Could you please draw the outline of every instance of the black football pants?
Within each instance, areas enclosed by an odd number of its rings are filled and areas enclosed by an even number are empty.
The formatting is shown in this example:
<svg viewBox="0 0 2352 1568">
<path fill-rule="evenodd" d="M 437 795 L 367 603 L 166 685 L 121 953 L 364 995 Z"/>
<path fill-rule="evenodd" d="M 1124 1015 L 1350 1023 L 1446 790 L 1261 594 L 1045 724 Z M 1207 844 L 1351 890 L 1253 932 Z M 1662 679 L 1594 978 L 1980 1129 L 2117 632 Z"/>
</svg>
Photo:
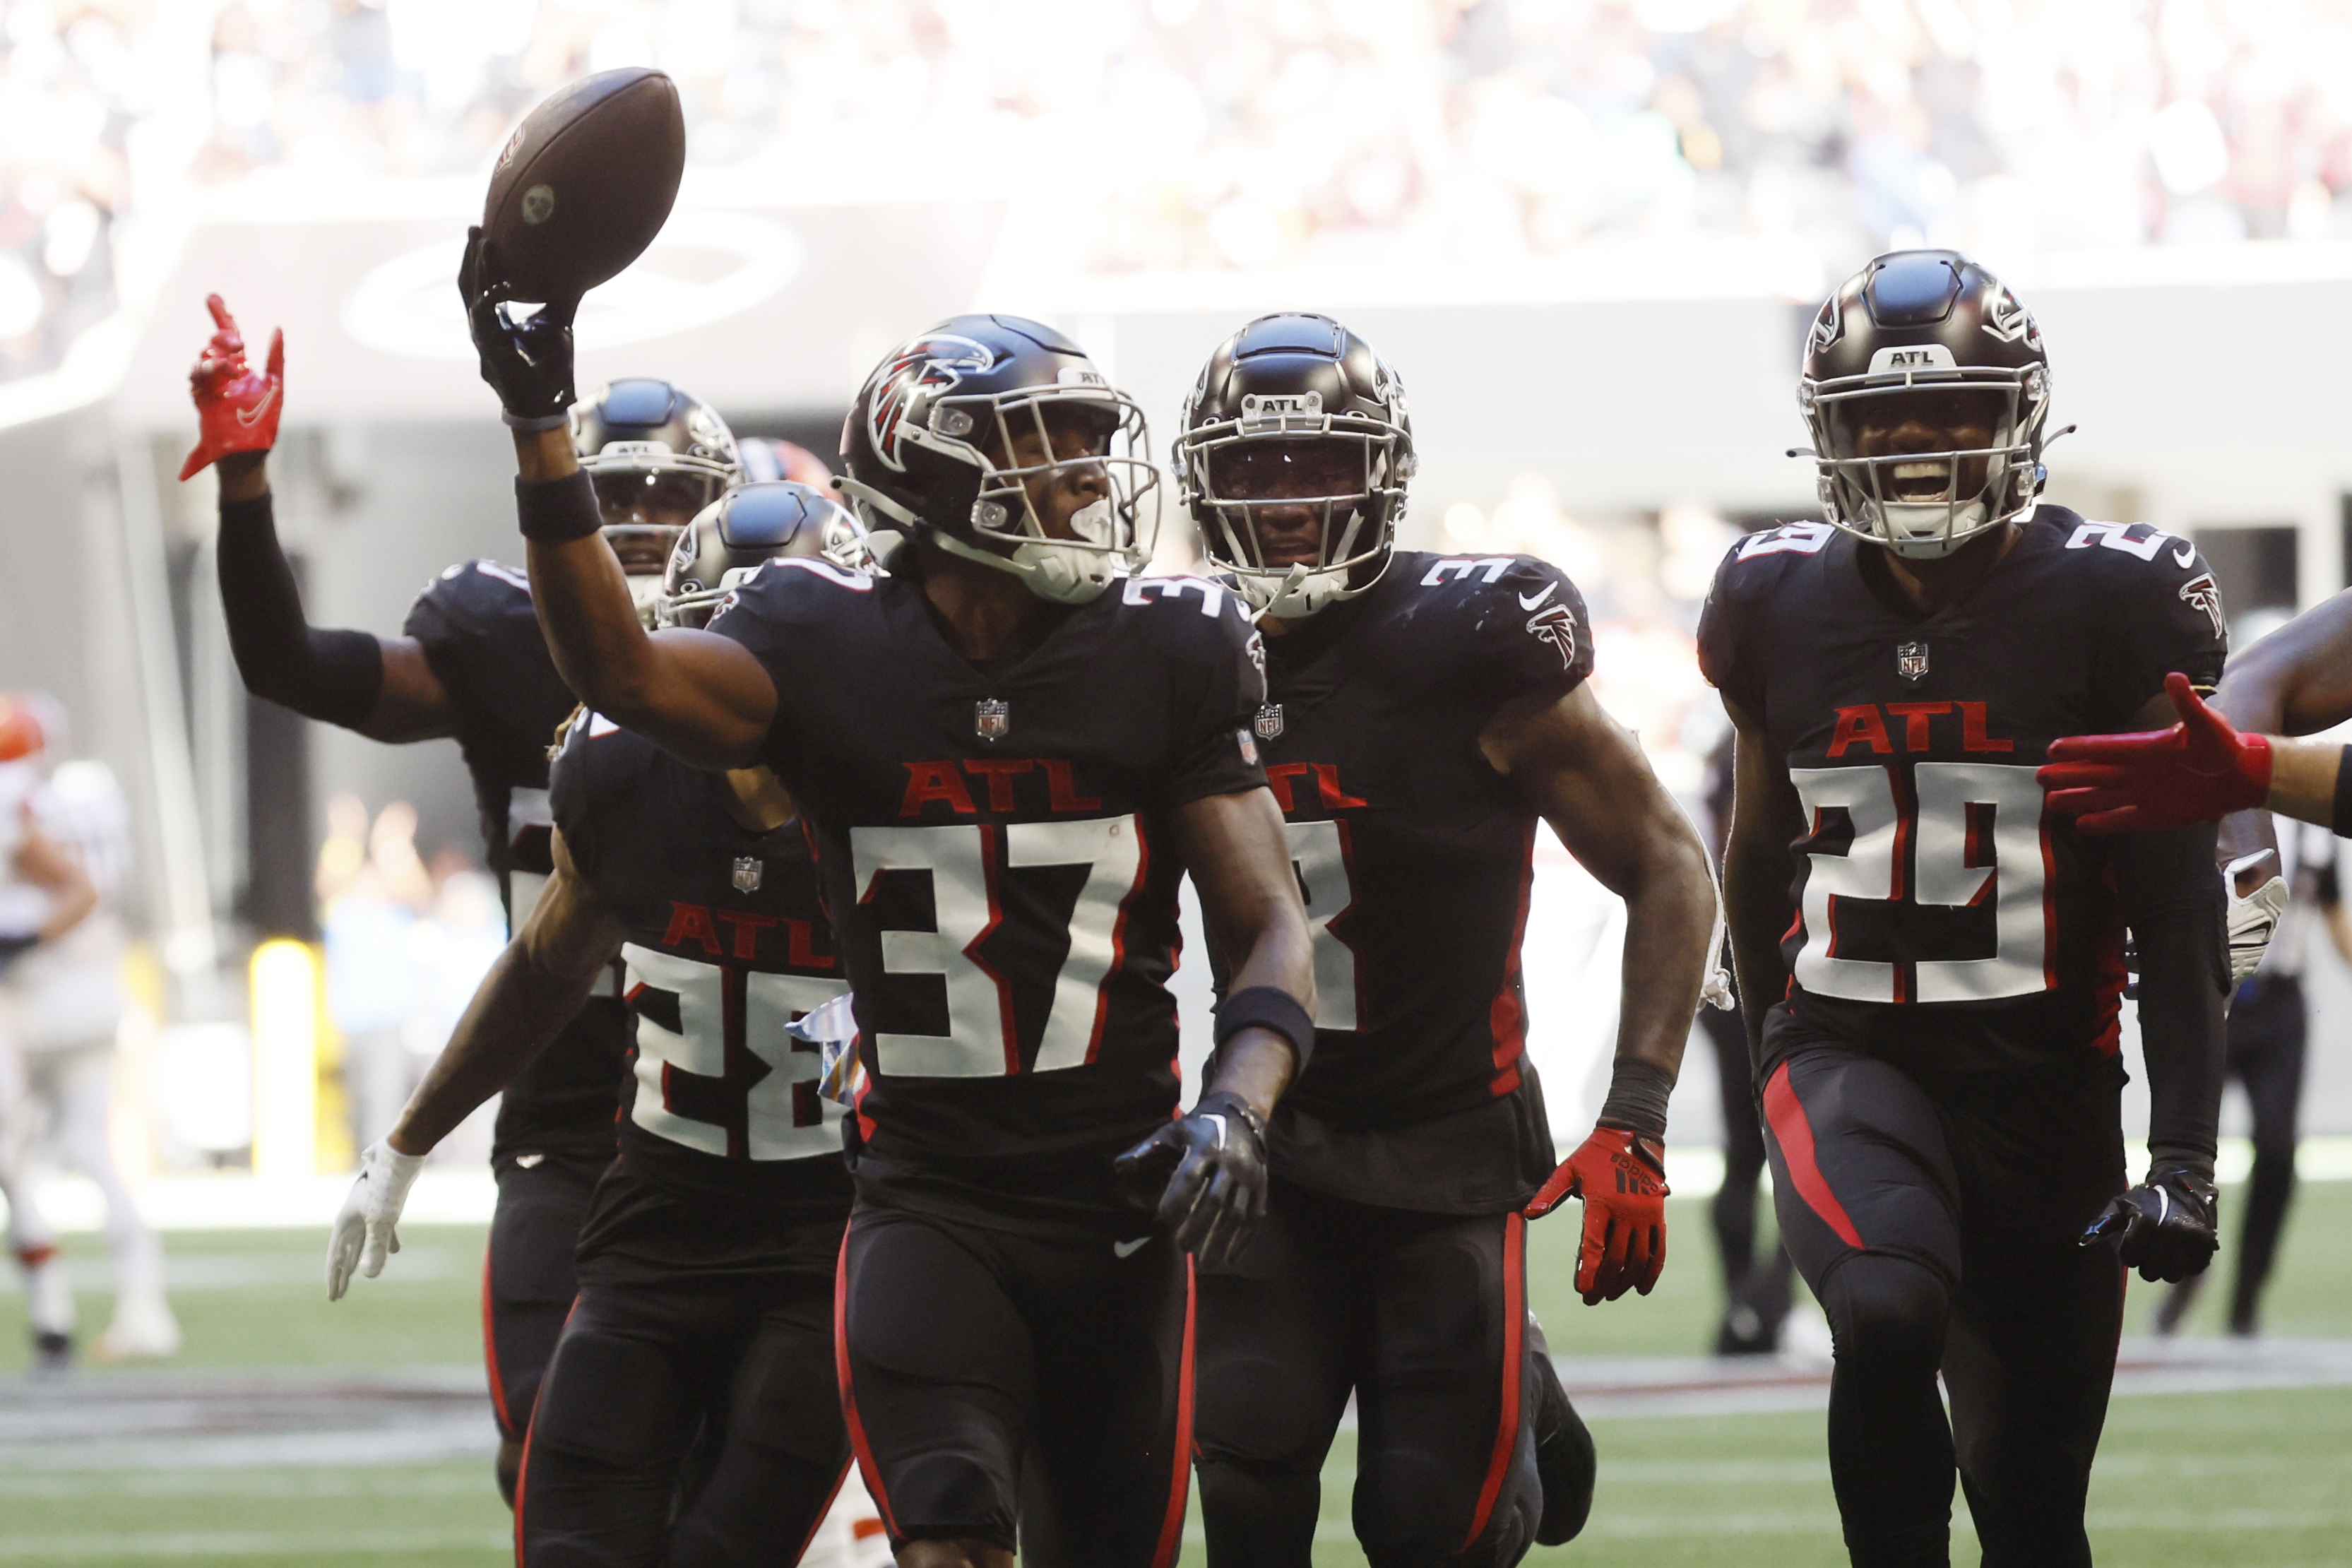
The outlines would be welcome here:
<svg viewBox="0 0 2352 1568">
<path fill-rule="evenodd" d="M 2117 1070 L 2105 1065 L 2059 1079 L 1940 1079 L 1930 1086 L 1887 1064 L 1825 1042 L 1799 1045 L 1766 1079 L 1763 1093 L 1782 1237 L 1828 1314 L 1837 1349 L 1829 1414 L 1830 1464 L 1851 1561 L 1860 1568 L 1948 1564 L 1950 1502 L 1956 1464 L 1989 1568 L 2086 1568 L 2092 1560 L 2083 1521 L 2087 1483 L 2109 1395 L 2124 1295 L 2123 1271 L 2110 1249 L 2080 1247 L 2077 1237 L 2124 1185 Z M 1936 1381 L 1940 1369 L 1951 1407 L 1948 1423 Z"/>
<path fill-rule="evenodd" d="M 2244 1087 L 2251 1114 L 2253 1163 L 2244 1193 L 2242 1215 L 2231 1216 L 2241 1235 L 2233 1284 L 2229 1323 L 2233 1332 L 2252 1333 L 2257 1326 L 2259 1300 L 2273 1268 L 2294 1186 L 2297 1125 L 2306 1053 L 2307 1013 L 2301 984 L 2295 977 L 2253 977 L 2240 986 L 2227 1022 L 2227 1071 Z M 2203 1280 L 2201 1274 L 2171 1288 L 2184 1309 Z"/>
<path fill-rule="evenodd" d="M 1766 1154 L 1745 1023 L 1740 1010 L 1702 1006 L 1697 1017 L 1716 1057 L 1724 1133 L 1725 1173 L 1709 1212 L 1725 1282 L 1727 1308 L 1717 1343 L 1718 1354 L 1768 1349 L 1775 1342 L 1790 1302 L 1790 1261 L 1776 1239 L 1768 1258 L 1757 1260 L 1758 1200 Z"/>
<path fill-rule="evenodd" d="M 1527 1552 L 1541 1505 L 1532 1429 L 1534 1365 L 1525 1353 L 1524 1221 L 1516 1214 L 1468 1217 L 1418 1214 L 1349 1202 L 1276 1180 L 1265 1221 L 1231 1271 L 1202 1274 L 1198 1466 L 1211 1568 L 1303 1568 L 1312 1561 L 1323 1462 L 1352 1391 L 1360 1426 L 1352 1525 L 1371 1568 L 1449 1564 L 1508 1566 Z"/>
<path fill-rule="evenodd" d="M 983 1228 L 860 1202 L 852 1213 L 837 1288 L 839 1387 L 862 1471 L 896 1549 L 912 1539 L 973 1539 L 1020 1554 L 1025 1568 L 1169 1568 L 1179 1555 L 1188 1491 L 1192 1398 L 1192 1293 L 1189 1258 L 1139 1217 L 1132 1241 L 1075 1234 L 1057 1240 Z"/>
<path fill-rule="evenodd" d="M 520 1568 L 769 1568 L 795 1562 L 824 1515 L 846 1469 L 850 1451 L 834 1384 L 832 1278 L 810 1274 L 668 1279 L 659 1284 L 585 1282 L 545 1376 L 527 1444 L 516 1509 Z"/>
<path fill-rule="evenodd" d="M 492 1160 L 498 1192 L 485 1258 L 482 1302 L 485 1352 L 494 1413 L 501 1437 L 518 1443 L 523 1440 L 544 1372 L 577 1293 L 574 1251 L 592 1194 L 612 1157 L 609 1151 L 593 1158 L 563 1153 L 501 1152 Z"/>
</svg>

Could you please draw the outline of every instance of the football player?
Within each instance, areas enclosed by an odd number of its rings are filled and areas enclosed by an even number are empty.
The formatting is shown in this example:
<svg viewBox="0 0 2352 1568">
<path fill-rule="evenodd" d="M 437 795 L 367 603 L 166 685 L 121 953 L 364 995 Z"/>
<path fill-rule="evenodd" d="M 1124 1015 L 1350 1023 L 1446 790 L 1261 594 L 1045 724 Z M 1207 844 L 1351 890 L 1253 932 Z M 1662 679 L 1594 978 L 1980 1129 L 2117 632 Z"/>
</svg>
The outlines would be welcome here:
<svg viewBox="0 0 2352 1568">
<path fill-rule="evenodd" d="M 400 637 L 310 626 L 274 530 L 267 461 L 283 410 L 283 333 L 275 335 L 264 367 L 256 373 L 228 310 L 216 295 L 208 300 L 217 328 L 191 377 L 203 432 L 181 478 L 220 461 L 219 587 L 232 650 L 247 689 L 306 715 L 389 743 L 456 737 L 473 779 L 489 867 L 499 880 L 511 928 L 520 930 L 550 871 L 546 747 L 574 701 L 547 653 L 524 573 L 486 559 L 449 566 L 420 595 Z M 492 1152 L 499 1193 L 485 1267 L 485 1340 L 493 1404 L 501 1436 L 497 1475 L 509 1501 L 538 1382 L 574 1296 L 572 1249 L 594 1180 L 613 1155 L 613 1121 L 628 1037 L 627 1015 L 609 984 L 575 1012 L 559 1040 L 505 1090 Z M 563 426 L 622 559 L 633 603 L 649 608 L 677 533 L 739 476 L 732 438 L 715 411 L 663 381 L 622 380 L 567 415 Z"/>
<path fill-rule="evenodd" d="M 1737 726 L 1737 792 L 1725 875 L 1729 925 L 1756 1058 L 1782 1237 L 1829 1316 L 1837 1351 L 1828 1420 L 1830 1469 L 1855 1564 L 1945 1564 L 1956 1466 L 1990 1568 L 2088 1564 L 2084 1493 L 2110 1389 L 2126 1266 L 2170 1280 L 2202 1270 L 2215 1248 L 2212 1178 L 2227 975 L 2210 827 L 2092 840 L 2045 811 L 2033 770 L 2054 738 L 2162 710 L 2167 679 L 2219 679 L 2226 642 L 2214 581 L 2191 545 L 2143 524 L 2098 523 L 2038 500 L 2051 395 L 2050 362 L 2036 321 L 2000 280 L 1958 252 L 1915 249 L 1877 258 L 1829 298 L 1810 331 L 1799 388 L 1828 521 L 1748 535 L 1721 563 L 1701 619 L 1701 660 Z M 2139 1018 L 2152 1102 L 2148 1169 L 2135 1185 L 2123 1169 L 2119 1015 L 2127 925 L 2140 952 Z"/>
<path fill-rule="evenodd" d="M 570 723 L 551 772 L 552 878 L 391 1134 L 369 1149 L 330 1247 L 331 1295 L 382 1268 L 407 1188 L 435 1144 L 546 1047 L 616 960 L 635 1023 L 635 1096 L 620 1126 L 619 1154 L 596 1185 L 576 1254 L 580 1290 L 535 1405 L 516 1504 L 520 1563 L 629 1565 L 798 1561 L 850 1460 L 833 1372 L 833 1279 L 852 1192 L 840 1155 L 841 1107 L 819 1096 L 816 1053 L 785 1026 L 846 990 L 805 841 L 775 776 L 761 766 L 712 774 L 687 766 L 593 712 Z M 818 555 L 828 531 L 851 532 L 842 508 L 807 485 L 779 481 L 740 488 L 699 515 L 671 557 L 661 609 L 670 624 L 701 625 L 727 580 L 770 558 Z M 687 1463 L 707 1423 L 695 1474 Z"/>
<path fill-rule="evenodd" d="M 0 973 L 8 972 L 18 957 L 68 939 L 98 907 L 99 890 L 77 858 L 42 831 L 34 805 L 41 783 L 36 763 L 48 742 L 36 706 L 14 694 L 0 695 Z M 5 1013 L 0 1013 L 0 1197 L 7 1201 L 9 1247 L 24 1276 L 34 1371 L 45 1373 L 65 1372 L 72 1363 L 75 1313 L 69 1279 L 51 1231 L 37 1208 L 28 1171 L 32 1129 L 30 1087 L 20 1043 Z"/>
<path fill-rule="evenodd" d="M 28 797 L 31 816 L 41 835 L 85 873 L 96 896 L 96 906 L 62 936 L 40 943 L 6 967 L 0 1002 L 12 1016 L 5 1032 L 19 1050 L 27 1098 L 0 1105 L 0 1121 L 23 1112 L 47 1124 L 65 1162 L 96 1184 L 106 1202 L 106 1236 L 115 1279 L 112 1320 L 93 1343 L 99 1361 L 170 1357 L 180 1348 L 181 1333 L 164 1293 L 164 1256 L 157 1235 L 142 1219 L 110 1152 L 109 1120 L 117 1033 L 125 1004 L 122 973 L 126 940 L 121 910 L 131 872 L 129 807 L 110 771 L 99 760 L 70 757 L 68 714 L 47 694 L 0 694 L 0 729 L 33 730 L 41 743 L 26 761 L 41 777 Z M 17 1136 L 0 1129 L 0 1142 Z"/>
<path fill-rule="evenodd" d="M 894 349 L 862 386 L 845 426 L 845 489 L 871 525 L 904 531 L 884 577 L 804 561 L 764 567 L 708 629 L 645 634 L 559 420 L 570 398 L 570 316 L 562 302 L 520 320 L 478 235 L 462 281 L 481 364 L 517 433 L 520 512 L 543 622 L 563 672 L 593 709 L 704 767 L 772 766 L 810 831 L 852 984 L 865 1082 L 847 1136 L 856 1192 L 837 1293 L 841 1391 L 859 1462 L 904 1568 L 1012 1563 L 1118 1565 L 1173 1563 L 1181 1542 L 1191 1440 L 1192 1251 L 1214 1259 L 1245 1236 L 1264 1200 L 1264 1121 L 1313 1043 L 1311 955 L 1297 889 L 1248 724 L 1264 698 L 1261 649 L 1233 595 L 1205 583 L 1136 579 L 1135 500 L 1151 478 L 1140 413 L 1060 333 L 1016 317 L 958 316 Z M 1189 869 L 1231 972 L 1207 1093 L 1180 1117 L 1172 996 L 1178 879 Z M 1129 1203 L 1114 1160 L 1126 1148 L 1128 1188 L 1150 1194 L 1152 1213 Z"/>
<path fill-rule="evenodd" d="M 1580 1529 L 1591 1490 L 1591 1444 L 1528 1331 L 1522 1211 L 1580 1194 L 1586 1213 L 1576 1285 L 1589 1303 L 1651 1289 L 1664 1262 L 1664 1112 L 1706 965 L 1717 910 L 1706 849 L 1639 750 L 1591 695 L 1592 640 L 1580 592 L 1558 569 L 1528 556 L 1444 557 L 1394 547 L 1416 457 L 1402 384 L 1366 341 L 1328 316 L 1288 312 L 1252 321 L 1211 354 L 1186 405 L 1175 470 L 1213 563 L 1257 612 L 1267 639 L 1269 699 L 1252 718 L 1308 905 L 1318 994 L 1315 1053 L 1268 1125 L 1269 1216 L 1245 1251 L 1202 1275 L 1199 1469 L 1212 1563 L 1305 1565 L 1312 1557 L 1324 1458 L 1352 1393 L 1360 1420 L 1353 1525 L 1371 1563 L 1506 1563 Z M 1520 951 L 1539 820 L 1629 906 L 1615 1076 L 1595 1133 L 1559 1170 L 1526 1034 Z M 1547 1437 L 1567 1462 L 1537 1485 L 1538 1449 Z"/>
</svg>

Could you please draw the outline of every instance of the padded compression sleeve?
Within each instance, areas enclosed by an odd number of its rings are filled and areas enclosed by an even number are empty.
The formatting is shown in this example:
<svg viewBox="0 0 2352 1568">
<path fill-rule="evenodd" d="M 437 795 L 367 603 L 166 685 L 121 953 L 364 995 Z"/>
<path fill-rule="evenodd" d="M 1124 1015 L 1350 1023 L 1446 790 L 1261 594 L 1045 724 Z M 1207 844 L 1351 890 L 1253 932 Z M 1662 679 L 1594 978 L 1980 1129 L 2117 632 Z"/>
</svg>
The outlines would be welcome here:
<svg viewBox="0 0 2352 1568">
<path fill-rule="evenodd" d="M 2124 835 L 2116 840 L 2116 861 L 2125 913 L 2138 944 L 2140 971 L 2138 1010 L 2151 1100 L 2148 1142 L 2152 1166 L 2177 1166 L 2211 1182 L 2225 1057 L 2225 1009 L 2230 989 L 2223 888 L 2214 867 L 2215 827 L 2201 825 L 2166 832 Z"/>
<path fill-rule="evenodd" d="M 310 717 L 347 728 L 357 728 L 376 705 L 383 682 L 382 646 L 373 635 L 360 631 L 319 629 L 307 625 L 295 577 L 276 537 L 271 497 L 222 504 L 217 547 L 217 578 L 232 652 L 247 690 Z"/>
</svg>

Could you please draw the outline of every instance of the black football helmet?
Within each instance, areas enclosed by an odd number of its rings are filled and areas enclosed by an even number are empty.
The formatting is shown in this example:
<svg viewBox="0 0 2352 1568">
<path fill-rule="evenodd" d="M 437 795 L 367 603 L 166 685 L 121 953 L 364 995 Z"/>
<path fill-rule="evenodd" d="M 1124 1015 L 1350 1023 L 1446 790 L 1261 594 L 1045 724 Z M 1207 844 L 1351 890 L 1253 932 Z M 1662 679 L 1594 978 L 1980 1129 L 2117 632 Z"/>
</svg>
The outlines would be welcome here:
<svg viewBox="0 0 2352 1568">
<path fill-rule="evenodd" d="M 632 377 L 612 383 L 572 408 L 571 415 L 574 452 L 593 484 L 604 521 L 604 535 L 620 558 L 642 614 L 658 592 L 665 562 L 685 524 L 744 477 L 734 437 L 715 409 L 666 381 Z"/>
<path fill-rule="evenodd" d="M 1014 316 L 974 314 L 950 318 L 891 352 L 869 375 L 849 412 L 841 443 L 847 475 L 836 482 L 870 530 L 912 531 L 950 552 L 1017 574 L 1041 597 L 1065 604 L 1085 603 L 1139 567 L 1147 552 L 1138 537 L 1139 505 L 1156 482 L 1144 416 L 1135 401 L 1112 387 L 1078 346 L 1048 326 Z M 1032 501 L 1027 481 L 1087 464 L 1106 471 L 1108 495 L 1073 518 L 1076 539 L 1050 537 Z M 1090 431 L 1092 456 L 1053 459 L 1050 426 L 1075 417 Z M 1048 460 L 1020 466 L 1012 458 L 1016 429 L 1045 437 Z"/>
<path fill-rule="evenodd" d="M 2052 393 L 2047 350 L 2033 317 L 2000 280 L 1965 256 L 1950 250 L 1914 250 L 1882 255 L 1844 283 L 1825 303 L 1808 334 L 1798 400 L 1814 443 L 1821 501 L 1828 521 L 1909 558 L 1937 558 L 2006 520 L 2030 515 L 2044 479 L 2041 459 Z M 1909 405 L 1933 426 L 1978 425 L 1990 432 L 1984 445 L 1941 451 L 1862 451 L 1864 426 L 1890 428 Z"/>
<path fill-rule="evenodd" d="M 1416 461 L 1407 404 L 1400 378 L 1365 341 L 1329 317 L 1288 311 L 1262 317 L 1243 327 L 1213 352 L 1187 400 L 1173 456 L 1179 490 L 1200 530 L 1209 558 L 1237 580 L 1242 594 L 1259 610 L 1287 619 L 1305 616 L 1368 590 L 1386 569 Z M 1349 489 L 1322 496 L 1250 500 L 1230 494 L 1238 460 L 1263 443 L 1342 443 L 1357 478 Z M 1258 535 L 1259 509 L 1303 504 L 1322 509 L 1318 552 L 1313 563 L 1270 564 Z"/>
<path fill-rule="evenodd" d="M 845 509 L 819 489 L 794 480 L 772 480 L 740 485 L 702 510 L 677 536 L 664 574 L 655 615 L 657 625 L 699 627 L 710 621 L 737 586 L 770 560 L 815 557 L 850 570 L 872 570 L 864 530 Z"/>
</svg>

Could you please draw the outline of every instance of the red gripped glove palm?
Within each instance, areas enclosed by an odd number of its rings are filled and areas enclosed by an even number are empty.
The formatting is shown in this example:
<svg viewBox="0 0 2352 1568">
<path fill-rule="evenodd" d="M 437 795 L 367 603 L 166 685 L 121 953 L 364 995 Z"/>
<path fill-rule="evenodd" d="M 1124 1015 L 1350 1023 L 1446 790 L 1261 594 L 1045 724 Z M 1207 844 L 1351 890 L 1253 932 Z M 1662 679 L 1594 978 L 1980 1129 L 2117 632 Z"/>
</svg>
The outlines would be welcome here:
<svg viewBox="0 0 2352 1568">
<path fill-rule="evenodd" d="M 222 457 L 236 453 L 267 451 L 274 447 L 283 406 L 283 329 L 274 332 L 264 370 L 257 375 L 247 363 L 245 342 L 221 296 L 213 294 L 205 301 L 217 328 L 190 374 L 192 395 L 200 417 L 200 437 L 184 464 L 178 479 L 184 481 Z"/>
<path fill-rule="evenodd" d="M 1601 1125 L 1549 1177 L 1523 1212 L 1527 1219 L 1541 1218 L 1570 1195 L 1583 1200 L 1583 1224 L 1574 1285 L 1587 1305 L 1615 1300 L 1633 1288 L 1646 1296 L 1658 1281 L 1665 1258 L 1665 1184 L 1662 1142 L 1625 1130 Z"/>
<path fill-rule="evenodd" d="M 2094 834 L 2162 830 L 2218 819 L 2239 810 L 2263 805 L 2268 796 L 2273 763 L 2271 746 L 2263 736 L 2243 734 L 2199 698 L 2187 677 L 2176 672 L 2167 676 L 2166 688 L 2180 721 L 2166 731 L 2061 738 L 2049 747 L 2049 762 L 2036 772 L 2053 810 L 2077 817 L 2081 828 Z"/>
</svg>

